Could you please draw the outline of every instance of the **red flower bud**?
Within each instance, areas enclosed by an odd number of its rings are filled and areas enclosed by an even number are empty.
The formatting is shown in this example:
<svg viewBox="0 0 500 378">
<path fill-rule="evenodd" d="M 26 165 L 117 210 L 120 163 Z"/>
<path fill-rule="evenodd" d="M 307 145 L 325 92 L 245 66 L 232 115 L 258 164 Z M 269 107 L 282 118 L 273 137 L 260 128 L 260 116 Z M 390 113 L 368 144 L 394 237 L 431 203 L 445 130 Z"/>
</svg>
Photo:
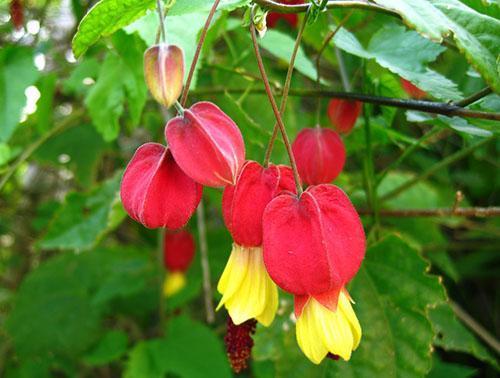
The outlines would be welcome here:
<svg viewBox="0 0 500 378">
<path fill-rule="evenodd" d="M 267 17 L 267 24 L 269 28 L 274 28 L 278 21 L 282 19 L 286 22 L 292 27 L 296 28 L 298 21 L 298 15 L 291 13 L 288 14 L 275 12 L 270 12 Z M 297 4 L 302 4 L 305 2 L 302 0 L 282 0 L 277 2 L 279 3 L 292 5 Z"/>
<path fill-rule="evenodd" d="M 283 191 L 295 192 L 295 188 L 293 174 L 289 167 L 281 165 L 276 166 L 272 165 L 267 168 L 262 167 L 259 163 L 252 161 L 247 161 L 242 168 L 239 175 L 235 186 L 227 186 L 224 191 L 222 201 L 222 207 L 224 219 L 226 226 L 230 232 L 236 244 L 246 247 L 256 247 L 262 245 L 262 216 L 267 205 L 274 197 Z"/>
<path fill-rule="evenodd" d="M 338 134 L 331 130 L 319 128 L 304 128 L 297 136 L 292 146 L 293 153 L 295 158 L 300 177 L 305 184 L 310 185 L 315 185 L 323 183 L 328 183 L 335 179 L 340 173 L 344 166 L 346 158 L 346 153 L 344 145 Z"/>
<path fill-rule="evenodd" d="M 172 231 L 166 231 L 164 237 L 163 245 L 164 259 L 164 265 L 167 270 L 171 272 L 185 272 L 189 267 L 193 259 L 195 252 L 195 243 L 193 237 L 188 231 L 183 229 L 184 230 Z"/>
<path fill-rule="evenodd" d="M 264 263 L 271 278 L 283 289 L 296 295 L 296 302 L 302 296 L 311 296 L 327 307 L 335 311 L 340 289 L 356 275 L 365 253 L 365 235 L 360 219 L 349 199 L 339 187 L 328 184 L 309 187 L 300 197 L 290 194 L 283 194 L 272 200 L 265 210 L 263 218 L 263 235 Z"/>
<path fill-rule="evenodd" d="M 417 99 L 422 99 L 426 97 L 427 93 L 424 91 L 420 89 L 409 81 L 402 78 L 400 78 L 400 82 L 403 89 L 410 97 Z"/>
<path fill-rule="evenodd" d="M 24 10 L 22 0 L 11 0 L 10 5 L 10 12 L 11 20 L 13 25 L 16 29 L 20 29 L 23 27 L 24 19 Z"/>
<path fill-rule="evenodd" d="M 245 148 L 241 133 L 237 125 L 218 107 L 214 104 L 209 102 L 198 102 L 189 109 L 185 109 L 183 116 L 175 117 L 168 122 L 165 132 L 172 153 L 176 161 L 184 172 L 199 184 L 216 187 L 235 183 L 237 175 L 245 159 Z"/>
<path fill-rule="evenodd" d="M 167 227 L 171 229 L 176 229 L 186 224 L 196 208 L 201 198 L 202 188 L 184 173 L 175 162 L 169 149 L 157 143 L 146 143 L 138 148 L 125 170 L 122 181 L 120 194 L 123 205 L 128 214 L 135 220 L 150 228 Z"/>
<path fill-rule="evenodd" d="M 183 85 L 184 71 L 184 61 L 183 52 L 181 48 L 175 45 L 158 44 L 147 49 L 144 55 L 144 70 L 146 83 L 153 97 L 161 104 L 168 108 L 177 100 L 181 93 Z"/>
<path fill-rule="evenodd" d="M 340 99 L 332 99 L 329 103 L 327 113 L 331 123 L 338 133 L 345 134 L 350 132 L 354 126 L 359 115 L 360 115 L 362 108 L 362 103 L 357 101 L 344 100 Z"/>
</svg>

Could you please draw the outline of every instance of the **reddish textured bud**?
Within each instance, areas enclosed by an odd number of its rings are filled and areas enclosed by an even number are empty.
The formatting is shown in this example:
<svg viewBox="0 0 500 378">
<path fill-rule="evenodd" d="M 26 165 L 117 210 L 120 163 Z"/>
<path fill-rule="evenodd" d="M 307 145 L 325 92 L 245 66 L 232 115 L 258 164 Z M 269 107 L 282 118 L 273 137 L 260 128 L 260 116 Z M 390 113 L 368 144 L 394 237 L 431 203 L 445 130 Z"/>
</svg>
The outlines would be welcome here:
<svg viewBox="0 0 500 378">
<path fill-rule="evenodd" d="M 245 148 L 241 133 L 237 125 L 218 107 L 214 104 L 209 102 L 198 102 L 189 109 L 185 109 L 183 115 L 171 119 L 166 126 L 165 134 L 174 158 L 184 172 L 198 183 L 208 186 L 217 187 L 235 183 L 237 175 L 245 159 Z"/>
<path fill-rule="evenodd" d="M 305 184 L 310 185 L 315 185 L 323 183 L 328 183 L 335 179 L 340 173 L 344 166 L 346 158 L 346 153 L 344 145 L 338 134 L 331 130 L 319 128 L 305 128 L 297 136 L 292 146 L 293 153 L 295 158 L 300 177 Z"/>
<path fill-rule="evenodd" d="M 424 91 L 420 89 L 409 81 L 402 78 L 400 78 L 401 85 L 403 89 L 407 94 L 413 98 L 418 99 L 422 99 L 426 97 L 427 93 Z"/>
<path fill-rule="evenodd" d="M 13 24 L 16 29 L 20 29 L 23 27 L 24 19 L 24 11 L 23 7 L 22 0 L 11 0 L 10 5 L 10 12 L 11 20 Z"/>
<path fill-rule="evenodd" d="M 227 332 L 224 338 L 226 346 L 226 350 L 229 361 L 234 372 L 238 373 L 247 368 L 248 367 L 247 362 L 251 356 L 251 352 L 254 342 L 251 336 L 255 333 L 256 323 L 255 319 L 251 319 L 239 325 L 235 325 L 230 317 L 228 317 L 227 324 Z"/>
<path fill-rule="evenodd" d="M 356 121 L 360 114 L 362 109 L 362 103 L 357 101 L 344 100 L 340 99 L 332 99 L 329 103 L 327 113 L 331 123 L 338 133 L 345 134 L 350 132 L 355 125 Z"/>
<path fill-rule="evenodd" d="M 202 192 L 202 187 L 196 183 L 183 172 L 175 162 L 169 149 L 160 144 L 154 143 L 146 143 L 138 148 L 128 165 L 123 175 L 120 194 L 123 205 L 128 214 L 135 220 L 150 228 L 167 227 L 171 229 L 176 229 L 185 225 L 195 210 L 201 198 Z"/>
<path fill-rule="evenodd" d="M 193 259 L 195 252 L 195 243 L 191 234 L 186 230 L 171 231 L 169 230 L 165 232 L 163 244 L 164 260 L 164 265 L 167 270 L 171 272 L 179 271 L 180 272 L 185 272 L 189 267 Z"/>
<path fill-rule="evenodd" d="M 305 301 L 310 295 L 327 307 L 335 310 L 339 293 L 342 287 L 353 278 L 359 268 L 365 253 L 365 235 L 360 219 L 349 199 L 341 189 L 331 184 L 324 184 L 310 187 L 299 197 L 291 194 L 283 194 L 272 200 L 265 210 L 263 218 L 263 234 L 264 262 L 270 276 L 281 288 L 296 295 L 296 306 L 302 296 Z M 306 303 L 298 303 L 300 308 Z"/>
<path fill-rule="evenodd" d="M 271 200 L 280 193 L 284 191 L 296 192 L 294 183 L 293 174 L 289 167 L 281 165 L 272 165 L 267 168 L 262 167 L 260 164 L 254 161 L 247 161 L 242 168 L 239 175 L 235 186 L 227 186 L 224 191 L 222 201 L 222 209 L 225 223 L 233 238 L 237 245 L 248 247 L 256 247 L 262 245 L 262 216 L 266 207 Z"/>
<path fill-rule="evenodd" d="M 183 52 L 181 48 L 175 45 L 158 44 L 147 49 L 144 55 L 144 66 L 145 80 L 150 91 L 155 100 L 168 108 L 173 105 L 180 95 L 182 90 L 184 74 L 184 61 Z"/>
<path fill-rule="evenodd" d="M 288 14 L 275 12 L 270 12 L 267 17 L 267 24 L 269 28 L 274 28 L 280 19 L 281 19 L 288 23 L 291 27 L 296 27 L 298 22 L 298 15 L 291 13 Z M 305 2 L 302 0 L 282 0 L 277 2 L 279 3 L 292 5 L 297 4 L 302 4 Z"/>
</svg>

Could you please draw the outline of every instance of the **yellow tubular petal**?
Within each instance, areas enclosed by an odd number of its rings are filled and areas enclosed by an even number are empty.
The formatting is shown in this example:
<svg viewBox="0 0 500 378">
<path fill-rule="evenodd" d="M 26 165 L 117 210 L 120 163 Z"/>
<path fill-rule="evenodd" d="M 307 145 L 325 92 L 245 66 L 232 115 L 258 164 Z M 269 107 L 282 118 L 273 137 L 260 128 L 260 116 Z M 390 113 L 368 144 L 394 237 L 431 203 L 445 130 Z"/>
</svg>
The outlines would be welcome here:
<svg viewBox="0 0 500 378">
<path fill-rule="evenodd" d="M 270 278 L 265 268 L 263 261 L 262 248 L 258 247 L 249 248 L 243 247 L 233 244 L 233 250 L 218 285 L 218 290 L 223 296 L 217 308 L 218 309 L 224 304 L 235 324 L 240 324 L 250 319 L 255 318 L 263 325 L 268 326 L 274 318 L 278 305 L 278 299 L 277 288 Z"/>
<path fill-rule="evenodd" d="M 185 275 L 181 272 L 170 272 L 165 278 L 163 286 L 163 292 L 166 297 L 170 297 L 180 291 L 186 284 L 186 280 Z"/>
<path fill-rule="evenodd" d="M 349 301 L 344 293 L 340 292 L 339 301 L 336 311 L 332 311 L 327 308 L 311 297 L 305 305 L 296 325 L 296 333 L 299 346 L 306 356 L 314 363 L 319 364 L 328 352 L 339 356 L 346 361 L 350 359 L 352 351 L 358 347 L 361 336 L 361 327 Z"/>
</svg>

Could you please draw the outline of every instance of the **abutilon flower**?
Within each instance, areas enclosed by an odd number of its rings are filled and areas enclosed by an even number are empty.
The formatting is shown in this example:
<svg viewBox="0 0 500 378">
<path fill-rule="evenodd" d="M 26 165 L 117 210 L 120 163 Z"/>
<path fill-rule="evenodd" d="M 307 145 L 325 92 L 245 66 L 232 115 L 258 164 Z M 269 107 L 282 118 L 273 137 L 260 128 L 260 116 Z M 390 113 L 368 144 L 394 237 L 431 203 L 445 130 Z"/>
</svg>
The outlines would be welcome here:
<svg viewBox="0 0 500 378">
<path fill-rule="evenodd" d="M 422 99 L 426 97 L 427 93 L 424 91 L 420 89 L 409 81 L 402 78 L 400 78 L 400 82 L 403 89 L 410 97 L 417 99 Z"/>
<path fill-rule="evenodd" d="M 328 105 L 327 113 L 330 121 L 336 131 L 342 134 L 346 134 L 350 132 L 355 125 L 356 121 L 360 114 L 362 109 L 362 103 L 358 101 L 345 100 L 341 99 L 332 99 Z"/>
<path fill-rule="evenodd" d="M 300 348 L 311 361 L 317 364 L 326 356 L 330 354 L 337 355 L 346 360 L 350 358 L 352 350 L 357 349 L 361 336 L 361 327 L 352 309 L 350 297 L 344 287 L 356 274 L 364 257 L 366 244 L 364 232 L 360 219 L 349 199 L 341 189 L 331 184 L 324 184 L 310 187 L 299 197 L 291 194 L 283 194 L 273 199 L 266 208 L 263 217 L 263 237 L 264 261 L 270 276 L 278 286 L 294 295 L 297 339 Z"/>
<path fill-rule="evenodd" d="M 338 134 L 331 130 L 318 127 L 314 128 L 306 128 L 300 131 L 292 145 L 292 149 L 296 162 L 299 174 L 303 182 L 308 185 L 315 185 L 323 183 L 328 183 L 335 179 L 340 173 L 344 166 L 346 158 L 346 151 L 343 143 Z"/>
<path fill-rule="evenodd" d="M 144 55 L 144 71 L 146 83 L 152 95 L 156 101 L 168 108 L 176 102 L 182 92 L 184 73 L 184 61 L 183 50 L 179 47 L 175 45 L 169 45 L 163 43 L 153 46 L 147 49 Z"/>
<path fill-rule="evenodd" d="M 184 172 L 198 183 L 208 186 L 217 187 L 234 184 L 238 173 L 245 160 L 245 149 L 242 135 L 237 125 L 221 109 L 211 102 L 198 102 L 189 109 L 185 109 L 183 114 L 172 119 L 167 123 L 165 134 L 174 158 Z"/>
<path fill-rule="evenodd" d="M 274 197 L 284 191 L 294 192 L 295 188 L 292 171 L 289 167 L 272 165 L 266 168 L 253 161 L 248 161 L 242 168 L 235 186 L 227 186 L 223 192 L 222 206 L 224 221 L 234 240 L 232 252 L 217 287 L 222 297 L 217 309 L 224 305 L 236 326 L 250 319 L 254 318 L 266 327 L 273 321 L 278 305 L 278 295 L 277 288 L 270 278 L 265 268 L 262 253 L 262 216 L 267 205 Z"/>
<path fill-rule="evenodd" d="M 282 19 L 286 22 L 292 27 L 296 27 L 298 23 L 298 14 L 288 13 L 288 14 L 276 12 L 270 12 L 267 17 L 267 24 L 270 28 L 274 28 L 279 20 Z M 305 2 L 302 0 L 282 0 L 277 2 L 290 5 L 298 4 L 302 4 Z"/>
<path fill-rule="evenodd" d="M 165 233 L 163 243 L 163 251 L 164 265 L 168 273 L 165 278 L 163 289 L 164 294 L 166 297 L 173 295 L 182 289 L 186 283 L 185 273 L 191 264 L 195 253 L 195 243 L 191 234 L 186 230 L 172 231 L 168 230 Z"/>
<path fill-rule="evenodd" d="M 149 228 L 166 227 L 172 229 L 176 229 L 185 225 L 195 210 L 201 199 L 202 187 L 185 174 L 176 163 L 169 149 L 160 144 L 154 143 L 146 143 L 138 148 L 125 170 L 121 183 L 120 194 L 123 205 L 130 217 Z"/>
</svg>

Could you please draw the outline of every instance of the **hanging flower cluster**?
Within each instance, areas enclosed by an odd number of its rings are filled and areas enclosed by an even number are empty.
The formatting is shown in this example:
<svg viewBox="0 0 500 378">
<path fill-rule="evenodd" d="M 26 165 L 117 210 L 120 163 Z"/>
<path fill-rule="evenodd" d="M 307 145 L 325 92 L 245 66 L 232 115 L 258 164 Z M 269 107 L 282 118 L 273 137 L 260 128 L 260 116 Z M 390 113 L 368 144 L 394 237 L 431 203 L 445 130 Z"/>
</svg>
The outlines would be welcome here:
<svg viewBox="0 0 500 378">
<path fill-rule="evenodd" d="M 365 237 L 360 218 L 345 193 L 330 183 L 343 169 L 346 153 L 341 138 L 333 130 L 317 128 L 301 130 L 293 145 L 293 153 L 297 159 L 298 173 L 308 188 L 302 192 L 298 177 L 289 166 L 268 164 L 264 166 L 245 158 L 245 146 L 239 127 L 215 103 L 199 102 L 184 110 L 177 101 L 182 89 L 183 55 L 179 47 L 158 45 L 145 52 L 145 69 L 146 81 L 154 99 L 166 106 L 176 105 L 178 116 L 170 119 L 165 128 L 165 137 L 168 147 L 158 143 L 147 143 L 139 147 L 125 170 L 121 185 L 121 197 L 125 209 L 132 218 L 149 228 L 165 227 L 172 230 L 179 229 L 186 224 L 200 202 L 203 186 L 223 187 L 222 211 L 225 224 L 233 240 L 232 251 L 217 287 L 222 297 L 217 308 L 225 307 L 229 313 L 227 343 L 228 355 L 236 371 L 245 368 L 252 344 L 251 335 L 255 329 L 255 320 L 266 327 L 272 323 L 278 308 L 278 287 L 294 295 L 297 341 L 304 354 L 316 364 L 329 354 L 348 360 L 360 342 L 361 328 L 352 308 L 346 286 L 358 270 L 365 253 Z M 188 267 L 194 255 L 194 243 L 188 231 L 166 231 L 164 245 L 164 262 L 168 272 L 164 288 L 165 295 L 170 295 L 183 287 L 185 279 L 183 273 Z M 339 126 L 339 130 L 347 130 L 354 124 L 351 106 L 342 107 Z"/>
</svg>

